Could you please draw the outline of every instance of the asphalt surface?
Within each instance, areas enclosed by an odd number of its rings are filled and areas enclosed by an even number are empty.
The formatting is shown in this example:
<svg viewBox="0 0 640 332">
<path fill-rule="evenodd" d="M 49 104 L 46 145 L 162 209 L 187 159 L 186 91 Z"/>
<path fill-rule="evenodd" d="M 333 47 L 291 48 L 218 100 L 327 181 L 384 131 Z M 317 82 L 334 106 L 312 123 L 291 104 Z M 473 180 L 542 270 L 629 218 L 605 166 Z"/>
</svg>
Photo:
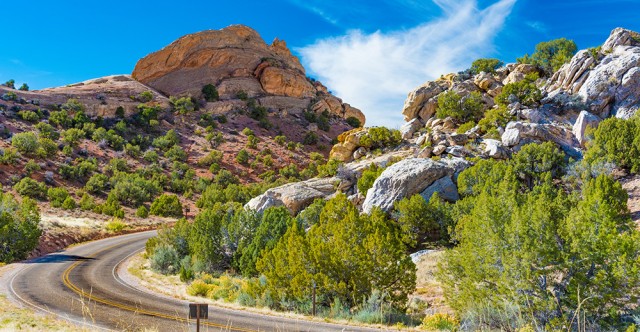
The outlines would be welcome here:
<svg viewBox="0 0 640 332">
<path fill-rule="evenodd" d="M 92 330 L 119 330 L 195 331 L 195 320 L 188 320 L 188 302 L 157 295 L 137 289 L 123 281 L 118 275 L 117 267 L 130 256 L 142 250 L 147 239 L 155 235 L 155 231 L 150 231 L 111 238 L 92 242 L 22 263 L 3 277 L 10 298 L 36 310 L 46 312 L 87 327 Z M 201 320 L 201 331 L 375 331 L 375 329 L 324 323 L 252 313 L 240 310 L 227 309 L 209 305 L 209 320 Z"/>
</svg>

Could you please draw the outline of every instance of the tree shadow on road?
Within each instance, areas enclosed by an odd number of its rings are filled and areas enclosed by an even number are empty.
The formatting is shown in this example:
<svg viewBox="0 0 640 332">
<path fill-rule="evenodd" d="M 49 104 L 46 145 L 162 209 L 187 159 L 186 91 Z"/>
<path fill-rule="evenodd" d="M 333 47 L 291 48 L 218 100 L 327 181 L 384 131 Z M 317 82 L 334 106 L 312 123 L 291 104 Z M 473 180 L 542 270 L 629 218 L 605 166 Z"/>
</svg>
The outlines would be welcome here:
<svg viewBox="0 0 640 332">
<path fill-rule="evenodd" d="M 32 264 L 49 263 L 72 262 L 77 261 L 81 261 L 94 260 L 95 258 L 80 256 L 76 255 L 58 254 L 50 254 L 45 256 L 32 260 L 25 262 Z"/>
</svg>

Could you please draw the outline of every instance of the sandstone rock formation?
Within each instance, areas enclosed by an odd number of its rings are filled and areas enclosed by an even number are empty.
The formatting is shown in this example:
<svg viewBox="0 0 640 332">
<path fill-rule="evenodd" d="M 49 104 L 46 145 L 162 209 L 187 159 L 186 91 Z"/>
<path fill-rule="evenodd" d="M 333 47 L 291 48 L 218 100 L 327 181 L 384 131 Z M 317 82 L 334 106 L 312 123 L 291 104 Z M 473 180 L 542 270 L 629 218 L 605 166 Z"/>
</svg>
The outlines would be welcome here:
<svg viewBox="0 0 640 332">
<path fill-rule="evenodd" d="M 142 92 L 150 91 L 153 97 L 151 102 L 159 105 L 165 108 L 169 106 L 169 99 L 153 89 L 133 79 L 128 75 L 113 75 L 61 87 L 49 88 L 37 91 L 19 91 L 0 86 L 0 96 L 10 92 L 15 93 L 27 103 L 31 103 L 37 106 L 46 107 L 55 106 L 66 103 L 68 99 L 73 98 L 85 105 L 85 113 L 91 117 L 100 116 L 104 118 L 114 117 L 118 107 L 123 107 L 127 116 L 137 112 L 137 107 L 141 102 L 138 98 Z"/>
<path fill-rule="evenodd" d="M 287 109 L 290 105 L 302 100 L 304 107 L 295 109 L 301 110 L 308 107 L 318 112 L 326 111 L 341 118 L 355 117 L 364 125 L 365 118 L 362 112 L 328 93 L 327 89 L 321 83 L 313 81 L 306 77 L 305 71 L 298 58 L 291 54 L 284 41 L 276 39 L 271 45 L 267 45 L 256 31 L 246 26 L 236 25 L 219 30 L 208 30 L 184 36 L 161 50 L 148 55 L 137 63 L 132 75 L 137 80 L 160 91 L 168 96 L 178 96 L 185 95 L 200 96 L 202 87 L 207 84 L 214 84 L 218 89 L 220 99 L 224 101 L 236 99 L 239 92 L 245 92 L 247 96 L 257 98 L 261 105 L 278 110 Z M 280 96 L 276 104 L 270 96 Z"/>
</svg>

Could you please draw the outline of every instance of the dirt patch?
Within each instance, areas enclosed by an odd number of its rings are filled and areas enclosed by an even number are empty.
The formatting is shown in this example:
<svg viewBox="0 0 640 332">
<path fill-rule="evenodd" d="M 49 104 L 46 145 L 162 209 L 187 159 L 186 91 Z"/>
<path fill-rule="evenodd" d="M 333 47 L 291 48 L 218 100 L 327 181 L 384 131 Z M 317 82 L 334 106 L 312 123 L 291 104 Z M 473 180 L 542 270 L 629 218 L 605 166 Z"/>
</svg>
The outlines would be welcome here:
<svg viewBox="0 0 640 332">
<path fill-rule="evenodd" d="M 640 221 L 640 176 L 631 176 L 624 178 L 620 179 L 623 189 L 627 190 L 628 196 L 628 207 L 630 211 L 632 220 L 638 225 Z"/>
<path fill-rule="evenodd" d="M 445 303 L 443 295 L 443 291 L 440 284 L 436 279 L 435 275 L 437 270 L 437 265 L 442 256 L 445 251 L 440 250 L 423 254 L 418 260 L 416 264 L 417 269 L 416 276 L 416 292 L 412 295 L 427 303 L 427 314 L 444 313 L 452 313 L 452 310 Z"/>
</svg>

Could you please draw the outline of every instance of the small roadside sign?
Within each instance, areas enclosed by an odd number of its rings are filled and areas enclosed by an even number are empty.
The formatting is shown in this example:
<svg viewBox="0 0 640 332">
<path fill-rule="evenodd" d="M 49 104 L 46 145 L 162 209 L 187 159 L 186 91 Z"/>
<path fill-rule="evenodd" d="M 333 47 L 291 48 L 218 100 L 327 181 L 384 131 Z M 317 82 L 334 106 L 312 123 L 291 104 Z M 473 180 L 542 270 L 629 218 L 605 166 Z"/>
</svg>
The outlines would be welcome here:
<svg viewBox="0 0 640 332">
<path fill-rule="evenodd" d="M 201 330 L 200 329 L 200 319 L 208 319 L 208 304 L 194 303 L 190 303 L 189 306 L 189 318 L 192 319 L 196 319 L 197 327 L 197 331 Z"/>
</svg>

